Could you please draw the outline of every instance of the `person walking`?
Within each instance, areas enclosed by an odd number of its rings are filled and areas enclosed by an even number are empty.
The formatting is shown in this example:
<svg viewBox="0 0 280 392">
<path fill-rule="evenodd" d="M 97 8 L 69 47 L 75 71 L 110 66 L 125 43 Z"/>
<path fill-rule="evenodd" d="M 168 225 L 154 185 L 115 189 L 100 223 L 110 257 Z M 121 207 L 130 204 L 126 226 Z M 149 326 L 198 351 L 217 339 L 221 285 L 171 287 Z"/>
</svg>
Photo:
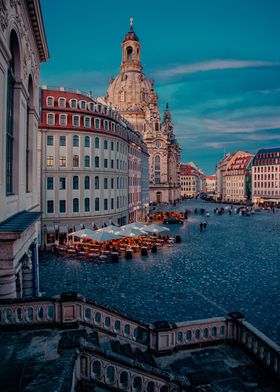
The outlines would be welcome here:
<svg viewBox="0 0 280 392">
<path fill-rule="evenodd" d="M 207 226 L 207 222 L 205 221 L 204 220 L 203 225 L 204 231 L 206 231 Z"/>
<path fill-rule="evenodd" d="M 203 230 L 203 223 L 201 221 L 200 226 L 200 232 L 204 231 Z"/>
</svg>

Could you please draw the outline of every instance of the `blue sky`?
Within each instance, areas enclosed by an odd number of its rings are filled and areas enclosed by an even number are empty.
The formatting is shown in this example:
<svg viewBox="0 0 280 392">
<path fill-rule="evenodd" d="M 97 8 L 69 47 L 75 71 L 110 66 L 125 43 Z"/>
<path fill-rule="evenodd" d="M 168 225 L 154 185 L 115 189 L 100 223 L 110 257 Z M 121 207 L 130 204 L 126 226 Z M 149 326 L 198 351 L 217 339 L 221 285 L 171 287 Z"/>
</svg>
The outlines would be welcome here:
<svg viewBox="0 0 280 392">
<path fill-rule="evenodd" d="M 161 112 L 168 101 L 175 127 L 175 132 L 182 149 L 181 161 L 193 161 L 209 174 L 213 172 L 217 161 L 226 153 L 240 149 L 254 153 L 260 148 L 280 146 L 280 21 L 280 0 L 175 0 L 171 2 L 133 1 L 129 0 L 98 2 L 91 0 L 81 0 L 78 4 L 73 0 L 41 0 L 45 26 L 51 58 L 41 69 L 41 84 L 78 88 L 85 91 L 93 91 L 94 96 L 105 95 L 111 77 L 118 73 L 121 60 L 121 43 L 125 34 L 129 29 L 129 17 L 134 16 L 134 27 L 142 46 L 142 64 L 147 77 L 154 78 Z"/>
</svg>

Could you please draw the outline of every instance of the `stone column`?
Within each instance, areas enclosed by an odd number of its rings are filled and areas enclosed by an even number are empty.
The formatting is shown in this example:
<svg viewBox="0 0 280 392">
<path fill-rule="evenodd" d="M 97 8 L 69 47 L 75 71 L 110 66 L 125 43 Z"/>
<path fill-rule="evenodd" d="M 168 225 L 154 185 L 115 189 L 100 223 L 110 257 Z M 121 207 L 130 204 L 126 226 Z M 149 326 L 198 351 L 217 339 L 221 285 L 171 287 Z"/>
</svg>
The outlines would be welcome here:
<svg viewBox="0 0 280 392">
<path fill-rule="evenodd" d="M 32 253 L 30 249 L 29 249 L 26 254 L 25 258 L 23 262 L 22 274 L 23 278 L 23 297 L 33 297 L 34 288 L 33 285 L 33 274 L 32 257 Z"/>
</svg>

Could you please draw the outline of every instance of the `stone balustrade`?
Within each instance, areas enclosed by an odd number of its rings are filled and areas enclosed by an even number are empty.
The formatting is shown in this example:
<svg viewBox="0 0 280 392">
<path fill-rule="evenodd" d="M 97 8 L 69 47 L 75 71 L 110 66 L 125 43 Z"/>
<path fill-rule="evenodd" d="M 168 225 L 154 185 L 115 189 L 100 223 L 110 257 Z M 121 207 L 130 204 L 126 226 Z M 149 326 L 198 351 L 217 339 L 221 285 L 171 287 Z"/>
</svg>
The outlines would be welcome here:
<svg viewBox="0 0 280 392">
<path fill-rule="evenodd" d="M 75 293 L 65 293 L 60 296 L 45 298 L 11 300 L 1 300 L 0 305 L 0 329 L 15 328 L 38 325 L 46 327 L 51 326 L 65 326 L 78 324 L 94 327 L 107 334 L 124 338 L 145 345 L 157 354 L 219 343 L 237 344 L 246 350 L 259 362 L 266 367 L 276 376 L 280 379 L 280 347 L 246 321 L 244 316 L 238 312 L 230 313 L 224 317 L 175 323 L 165 321 L 161 321 L 150 324 L 146 324 L 134 318 L 97 303 Z"/>
<path fill-rule="evenodd" d="M 190 386 L 189 382 L 183 377 L 177 378 L 170 374 L 161 370 L 129 360 L 123 361 L 116 359 L 111 355 L 106 354 L 96 347 L 94 349 L 84 345 L 78 357 L 79 365 L 79 379 L 85 380 L 92 383 L 104 385 L 116 390 L 120 390 L 136 392 L 138 391 L 145 392 L 170 392 L 189 391 Z"/>
</svg>

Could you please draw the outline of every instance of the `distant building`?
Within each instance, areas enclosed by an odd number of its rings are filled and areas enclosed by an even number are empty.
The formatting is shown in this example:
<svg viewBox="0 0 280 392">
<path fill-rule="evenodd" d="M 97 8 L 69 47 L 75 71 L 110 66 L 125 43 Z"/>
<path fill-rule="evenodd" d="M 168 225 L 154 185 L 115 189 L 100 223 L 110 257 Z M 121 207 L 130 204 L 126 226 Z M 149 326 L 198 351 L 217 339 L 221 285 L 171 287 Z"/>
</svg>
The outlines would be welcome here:
<svg viewBox="0 0 280 392">
<path fill-rule="evenodd" d="M 190 162 L 191 163 L 180 163 L 180 177 L 181 193 L 181 197 L 191 197 L 189 198 L 195 197 L 201 193 L 203 189 L 204 185 L 204 174 L 201 169 L 198 168 L 194 163 Z"/>
<path fill-rule="evenodd" d="M 253 157 L 253 155 L 242 151 L 238 151 L 233 155 L 229 164 L 224 174 L 225 176 L 226 189 L 223 198 L 224 201 L 233 202 L 244 202 L 248 200 L 248 196 L 246 193 L 246 184 L 247 168 L 249 164 Z"/>
<path fill-rule="evenodd" d="M 210 176 L 205 176 L 205 180 L 204 187 L 203 191 L 207 193 L 214 193 L 216 188 L 216 176 L 214 175 L 208 175 Z"/>
<path fill-rule="evenodd" d="M 261 203 L 265 202 L 280 203 L 280 147 L 276 147 L 278 148 L 260 149 L 255 156 L 252 162 L 252 201 L 255 203 Z"/>
<path fill-rule="evenodd" d="M 39 185 L 39 178 L 37 168 L 37 127 L 39 116 L 39 84 L 40 62 L 46 61 L 49 56 L 39 0 L 0 1 L 0 131 L 1 160 L 0 169 L 0 298 L 17 298 L 38 295 L 38 257 L 37 252 L 39 239 L 40 214 Z"/>
<path fill-rule="evenodd" d="M 225 173 L 228 165 L 230 162 L 233 155 L 229 153 L 227 153 L 224 157 L 224 158 L 219 161 L 216 166 L 215 176 L 216 176 L 215 197 L 216 200 L 223 200 L 223 198 L 226 193 Z"/>
<path fill-rule="evenodd" d="M 167 104 L 162 123 L 160 120 L 160 115 L 158 105 L 158 97 L 156 93 L 153 80 L 148 80 L 143 71 L 140 58 L 141 56 L 141 46 L 138 38 L 133 29 L 132 20 L 130 30 L 126 35 L 122 43 L 122 56 L 121 71 L 116 77 L 111 79 L 106 98 L 107 104 L 112 106 L 141 133 L 148 149 L 149 157 L 149 179 L 150 201 L 159 203 L 163 202 L 168 203 L 180 198 L 179 170 L 180 154 L 180 148 L 175 138 L 174 130 L 174 126 L 171 120 L 171 115 Z"/>
<path fill-rule="evenodd" d="M 42 117 L 40 126 L 41 136 L 42 194 L 42 219 L 44 243 L 48 246 L 53 245 L 57 241 L 64 242 L 67 231 L 80 229 L 83 224 L 92 228 L 94 224 L 98 226 L 113 223 L 121 225 L 138 219 L 143 220 L 148 212 L 147 187 L 148 178 L 147 163 L 148 158 L 147 149 L 140 134 L 134 131 L 133 127 L 116 112 L 109 107 L 80 92 L 74 92 L 64 91 L 64 87 L 57 90 L 49 90 L 44 86 L 41 97 L 42 111 Z"/>
</svg>

